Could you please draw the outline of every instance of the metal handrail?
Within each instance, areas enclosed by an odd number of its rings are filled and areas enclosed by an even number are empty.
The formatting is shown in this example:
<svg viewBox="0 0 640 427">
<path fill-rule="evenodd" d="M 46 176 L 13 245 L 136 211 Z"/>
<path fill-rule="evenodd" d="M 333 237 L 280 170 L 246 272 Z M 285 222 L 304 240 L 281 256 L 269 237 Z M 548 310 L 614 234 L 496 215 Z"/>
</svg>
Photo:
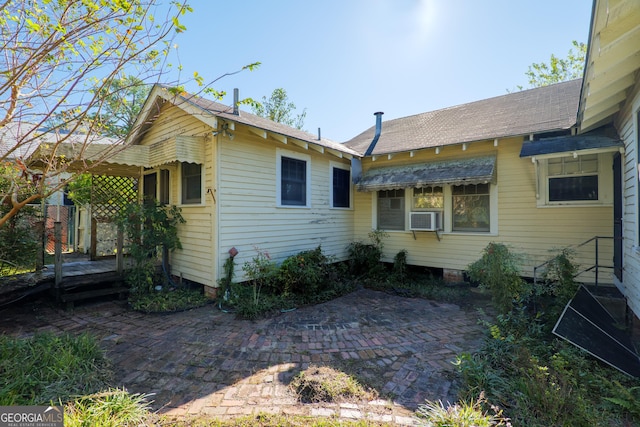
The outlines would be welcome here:
<svg viewBox="0 0 640 427">
<path fill-rule="evenodd" d="M 589 271 L 595 270 L 595 286 L 598 286 L 599 273 L 599 269 L 602 268 L 613 269 L 614 266 L 605 265 L 601 265 L 598 260 L 599 260 L 599 240 L 602 239 L 614 240 L 616 237 L 608 236 L 595 236 L 577 245 L 571 245 L 566 248 L 573 249 L 577 249 L 582 247 L 594 241 L 595 241 L 595 252 L 594 256 L 595 260 L 595 264 L 585 269 L 580 271 L 574 275 L 574 278 L 579 276 Z M 534 285 L 536 285 L 538 277 L 537 274 L 538 270 L 547 265 L 552 261 L 548 260 L 543 263 L 533 267 L 533 275 Z"/>
</svg>

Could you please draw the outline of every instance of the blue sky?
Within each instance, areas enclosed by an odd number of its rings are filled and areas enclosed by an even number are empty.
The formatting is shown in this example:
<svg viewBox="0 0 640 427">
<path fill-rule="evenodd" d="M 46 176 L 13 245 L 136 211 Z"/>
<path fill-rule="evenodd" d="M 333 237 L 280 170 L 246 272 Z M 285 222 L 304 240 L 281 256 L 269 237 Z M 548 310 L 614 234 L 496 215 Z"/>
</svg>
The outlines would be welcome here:
<svg viewBox="0 0 640 427">
<path fill-rule="evenodd" d="M 192 0 L 194 11 L 182 20 L 188 30 L 174 39 L 184 79 L 196 71 L 210 80 L 254 62 L 262 62 L 258 69 L 223 78 L 213 86 L 228 93 L 223 103 L 230 104 L 234 87 L 239 88 L 241 98 L 248 97 L 260 100 L 279 87 L 284 88 L 300 112 L 306 107 L 305 130 L 314 133 L 321 127 L 322 136 L 340 142 L 348 140 L 375 124 L 374 111 L 384 111 L 383 121 L 506 94 L 520 85 L 527 87 L 526 71 L 533 62 L 547 62 L 551 54 L 565 58 L 573 40 L 587 42 L 592 4 L 591 0 L 242 0 L 226 1 Z M 198 90 L 194 84 L 186 84 L 188 91 Z"/>
</svg>

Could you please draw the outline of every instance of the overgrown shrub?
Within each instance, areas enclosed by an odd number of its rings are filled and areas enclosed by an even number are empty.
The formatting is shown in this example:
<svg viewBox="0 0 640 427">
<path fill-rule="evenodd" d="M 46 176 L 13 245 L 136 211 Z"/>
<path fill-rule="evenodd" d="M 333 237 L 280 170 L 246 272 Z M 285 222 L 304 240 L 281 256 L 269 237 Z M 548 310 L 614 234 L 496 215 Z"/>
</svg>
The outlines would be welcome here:
<svg viewBox="0 0 640 427">
<path fill-rule="evenodd" d="M 175 206 L 163 206 L 156 202 L 146 202 L 142 204 L 128 204 L 119 213 L 115 221 L 118 226 L 125 234 L 129 242 L 127 246 L 129 254 L 134 261 L 134 265 L 126 271 L 125 281 L 131 286 L 132 293 L 152 293 L 162 276 L 158 277 L 156 273 L 156 264 L 163 250 L 170 251 L 182 248 L 178 235 L 178 225 L 186 222 L 181 214 L 181 209 Z"/>
<path fill-rule="evenodd" d="M 272 296 L 277 288 L 278 272 L 278 265 L 273 261 L 268 253 L 257 249 L 257 255 L 243 265 L 243 270 L 248 280 L 248 284 L 234 284 L 232 288 L 232 303 L 241 317 L 252 319 L 256 318 L 260 315 L 273 309 L 275 305 L 274 299 Z"/>
<path fill-rule="evenodd" d="M 481 258 L 468 266 L 467 272 L 471 280 L 478 283 L 480 287 L 489 289 L 496 307 L 501 313 L 508 313 L 513 307 L 514 301 L 523 302 L 530 294 L 531 290 L 525 281 L 521 278 L 519 269 L 520 257 L 510 252 L 507 246 L 503 244 L 491 242 L 483 250 Z"/>
<path fill-rule="evenodd" d="M 404 283 L 407 277 L 407 251 L 403 249 L 397 253 L 394 257 L 393 270 L 394 278 L 401 283 Z"/>
<path fill-rule="evenodd" d="M 243 283 L 224 282 L 230 286 L 230 291 L 220 296 L 224 301 L 224 305 L 234 311 L 242 318 L 254 319 L 276 311 L 293 309 L 302 304 L 317 303 L 329 300 L 345 294 L 354 289 L 354 282 L 346 279 L 345 268 L 339 264 L 333 264 L 330 258 L 324 255 L 320 246 L 315 249 L 300 252 L 285 259 L 279 266 L 272 260 L 267 252 L 258 250 L 257 255 L 250 261 L 244 263 L 243 268 L 247 281 Z"/>
<path fill-rule="evenodd" d="M 592 358 L 584 352 L 563 341 L 551 336 L 549 324 L 557 321 L 541 313 L 534 313 L 522 304 L 510 312 L 496 316 L 495 321 L 487 325 L 488 333 L 482 349 L 472 354 L 463 354 L 458 357 L 457 364 L 465 386 L 461 395 L 464 399 L 474 399 L 484 390 L 488 400 L 501 406 L 515 425 L 525 425 L 533 427 L 560 426 L 594 426 L 615 425 L 625 417 L 634 426 L 639 420 L 632 408 L 640 406 L 633 395 L 626 391 L 634 381 Z M 628 413 L 612 410 L 615 402 L 620 402 Z M 626 386 L 615 388 L 615 381 Z"/>
<path fill-rule="evenodd" d="M 537 296 L 548 297 L 553 303 L 551 316 L 558 314 L 575 294 L 579 288 L 579 284 L 574 277 L 578 271 L 578 267 L 574 260 L 574 252 L 570 249 L 563 249 L 547 262 L 546 269 L 541 282 L 535 290 Z"/>
<path fill-rule="evenodd" d="M 380 262 L 382 257 L 384 244 L 383 239 L 389 236 L 387 233 L 381 230 L 373 230 L 367 234 L 371 243 L 357 242 L 352 242 L 347 248 L 350 261 L 350 265 L 351 273 L 358 276 L 362 275 L 375 276 L 383 271 L 383 267 Z"/>
<path fill-rule="evenodd" d="M 280 264 L 278 275 L 278 289 L 286 296 L 290 293 L 296 294 L 305 297 L 309 297 L 319 292 L 322 285 L 326 284 L 326 280 L 329 273 L 330 266 L 329 259 L 323 254 L 320 245 L 316 249 L 299 252 L 299 253 L 288 257 Z"/>
</svg>

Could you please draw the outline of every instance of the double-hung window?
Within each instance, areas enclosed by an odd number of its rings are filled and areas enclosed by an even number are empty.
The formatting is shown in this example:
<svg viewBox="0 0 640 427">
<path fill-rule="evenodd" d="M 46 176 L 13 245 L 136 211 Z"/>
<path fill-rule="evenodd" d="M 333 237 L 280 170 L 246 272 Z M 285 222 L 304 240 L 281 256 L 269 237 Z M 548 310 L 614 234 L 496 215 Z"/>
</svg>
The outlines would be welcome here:
<svg viewBox="0 0 640 427">
<path fill-rule="evenodd" d="M 451 187 L 452 199 L 452 231 L 477 232 L 490 232 L 490 184 L 470 184 L 468 185 L 455 185 Z"/>
<path fill-rule="evenodd" d="M 377 203 L 377 225 L 379 229 L 386 230 L 405 230 L 405 189 L 394 189 L 392 190 L 383 190 L 378 192 Z"/>
<path fill-rule="evenodd" d="M 569 156 L 548 159 L 547 167 L 548 183 L 548 199 L 549 203 L 558 202 L 599 201 L 598 190 L 598 154 L 589 155 Z"/>
<path fill-rule="evenodd" d="M 350 170 L 348 166 L 339 165 L 332 162 L 331 169 L 331 207 L 336 208 L 351 208 L 351 177 Z"/>
<path fill-rule="evenodd" d="M 277 183 L 278 205 L 288 207 L 310 207 L 310 193 L 311 185 L 310 156 L 291 152 L 278 150 L 277 159 Z"/>
</svg>

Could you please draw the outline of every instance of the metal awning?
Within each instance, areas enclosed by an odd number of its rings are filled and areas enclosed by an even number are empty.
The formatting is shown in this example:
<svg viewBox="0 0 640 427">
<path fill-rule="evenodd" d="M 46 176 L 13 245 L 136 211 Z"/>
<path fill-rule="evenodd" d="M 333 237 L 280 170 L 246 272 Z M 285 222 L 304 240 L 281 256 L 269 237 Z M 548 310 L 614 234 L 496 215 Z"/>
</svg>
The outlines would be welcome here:
<svg viewBox="0 0 640 427">
<path fill-rule="evenodd" d="M 613 128 L 606 128 L 579 135 L 570 135 L 543 139 L 535 141 L 527 141 L 523 143 L 519 157 L 534 157 L 547 156 L 552 157 L 555 155 L 591 152 L 591 153 L 602 152 L 617 151 L 624 148 L 624 145 Z"/>
<path fill-rule="evenodd" d="M 432 162 L 401 166 L 370 169 L 364 173 L 357 185 L 357 191 L 374 191 L 407 188 L 418 188 L 426 186 L 448 184 L 453 185 L 487 183 L 494 183 L 496 176 L 496 155 L 490 156 Z"/>
</svg>

